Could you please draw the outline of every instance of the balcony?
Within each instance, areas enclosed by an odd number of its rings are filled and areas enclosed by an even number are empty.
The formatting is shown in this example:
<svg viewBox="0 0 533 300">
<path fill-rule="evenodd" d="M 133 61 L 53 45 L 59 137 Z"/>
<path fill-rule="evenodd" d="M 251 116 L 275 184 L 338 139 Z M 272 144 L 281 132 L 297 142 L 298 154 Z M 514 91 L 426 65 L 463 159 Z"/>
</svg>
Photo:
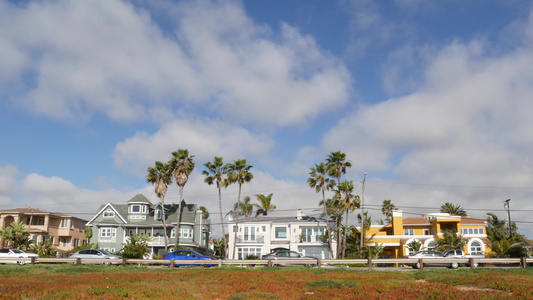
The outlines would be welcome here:
<svg viewBox="0 0 533 300">
<path fill-rule="evenodd" d="M 264 243 L 264 236 L 262 235 L 238 235 L 237 238 L 237 243 L 245 244 L 248 243 L 252 244 L 255 243 Z"/>
</svg>

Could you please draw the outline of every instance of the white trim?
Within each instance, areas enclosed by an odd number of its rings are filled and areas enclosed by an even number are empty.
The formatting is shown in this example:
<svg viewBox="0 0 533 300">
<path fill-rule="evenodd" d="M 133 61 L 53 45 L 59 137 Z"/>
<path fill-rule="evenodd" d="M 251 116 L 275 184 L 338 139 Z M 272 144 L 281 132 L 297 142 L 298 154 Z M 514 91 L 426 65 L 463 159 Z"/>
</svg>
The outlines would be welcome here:
<svg viewBox="0 0 533 300">
<path fill-rule="evenodd" d="M 114 210 L 115 214 L 126 224 L 127 224 L 127 222 L 118 212 L 113 206 L 111 203 L 107 203 L 101 210 L 97 212 L 93 218 L 88 222 L 87 222 L 86 226 L 92 226 L 92 224 L 91 224 L 99 215 L 103 213 L 104 210 L 109 207 Z"/>
</svg>

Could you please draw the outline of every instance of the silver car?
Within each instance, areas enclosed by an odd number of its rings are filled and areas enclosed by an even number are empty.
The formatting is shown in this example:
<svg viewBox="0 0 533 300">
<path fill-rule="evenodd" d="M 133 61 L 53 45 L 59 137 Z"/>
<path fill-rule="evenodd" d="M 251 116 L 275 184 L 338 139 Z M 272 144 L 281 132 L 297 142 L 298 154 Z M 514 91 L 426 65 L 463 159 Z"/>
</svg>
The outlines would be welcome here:
<svg viewBox="0 0 533 300">
<path fill-rule="evenodd" d="M 36 254 L 32 253 L 27 253 L 21 250 L 15 249 L 0 249 L 0 258 L 11 258 L 14 260 L 0 260 L 1 265 L 2 264 L 12 264 L 25 265 L 27 262 L 24 260 L 16 260 L 16 258 L 32 258 L 32 257 L 36 258 L 40 257 Z"/>
<path fill-rule="evenodd" d="M 85 249 L 74 253 L 69 256 L 69 258 L 74 259 L 75 259 L 79 258 L 83 260 L 88 259 L 122 259 L 122 257 L 120 256 L 110 254 L 104 250 L 98 249 Z M 104 264 L 109 265 L 112 263 L 108 262 L 110 263 L 106 263 Z"/>
<path fill-rule="evenodd" d="M 313 260 L 318 261 L 318 259 L 314 257 L 308 256 L 304 256 L 298 253 L 298 252 L 286 250 L 278 250 L 266 255 L 262 255 L 262 259 L 265 260 Z M 285 263 L 279 262 L 274 263 L 279 265 L 283 264 L 286 265 Z M 313 263 L 311 264 L 317 264 L 317 262 Z"/>
</svg>

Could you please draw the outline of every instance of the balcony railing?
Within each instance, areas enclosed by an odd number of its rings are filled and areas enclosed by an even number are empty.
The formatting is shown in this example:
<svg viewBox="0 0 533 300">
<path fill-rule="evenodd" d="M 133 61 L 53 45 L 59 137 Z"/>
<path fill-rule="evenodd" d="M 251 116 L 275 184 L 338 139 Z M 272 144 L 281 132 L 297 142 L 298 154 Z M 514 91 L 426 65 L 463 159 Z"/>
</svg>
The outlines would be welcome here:
<svg viewBox="0 0 533 300">
<path fill-rule="evenodd" d="M 264 243 L 264 236 L 262 235 L 238 235 L 237 238 L 237 243 Z"/>
</svg>

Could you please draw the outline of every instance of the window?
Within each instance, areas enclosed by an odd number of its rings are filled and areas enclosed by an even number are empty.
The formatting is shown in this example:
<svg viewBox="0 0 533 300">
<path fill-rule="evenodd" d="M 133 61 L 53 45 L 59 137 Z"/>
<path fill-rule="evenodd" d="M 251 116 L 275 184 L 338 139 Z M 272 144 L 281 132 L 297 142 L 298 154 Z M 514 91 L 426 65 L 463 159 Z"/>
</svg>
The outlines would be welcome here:
<svg viewBox="0 0 533 300">
<path fill-rule="evenodd" d="M 261 248 L 239 248 L 237 249 L 238 259 L 241 259 L 239 260 L 245 259 L 250 255 L 254 255 L 259 257 L 260 259 L 261 255 Z"/>
<path fill-rule="evenodd" d="M 116 228 L 101 228 L 100 231 L 100 237 L 112 237 L 116 236 Z"/>
<path fill-rule="evenodd" d="M 193 230 L 189 228 L 180 228 L 180 231 L 179 238 L 192 238 L 193 236 Z"/>
<path fill-rule="evenodd" d="M 69 224 L 69 219 L 61 219 L 61 222 L 60 227 L 63 228 L 68 228 Z"/>
<path fill-rule="evenodd" d="M 423 229 L 423 235 L 431 235 L 430 230 L 431 229 Z"/>
<path fill-rule="evenodd" d="M 132 205 L 131 208 L 131 213 L 140 213 L 141 209 L 141 206 L 139 205 Z"/>
<path fill-rule="evenodd" d="M 304 242 L 320 242 L 320 238 L 325 234 L 325 228 L 323 227 L 304 227 L 300 230 L 302 230 L 301 235 L 301 241 Z"/>
<path fill-rule="evenodd" d="M 41 218 L 37 220 L 37 225 L 44 225 L 44 218 Z"/>
<path fill-rule="evenodd" d="M 287 238 L 287 228 L 285 227 L 275 227 L 275 238 L 279 239 L 286 238 Z"/>
<path fill-rule="evenodd" d="M 113 210 L 111 209 L 106 209 L 108 210 L 104 211 L 103 216 L 105 218 L 111 218 L 115 216 L 113 215 L 115 215 Z"/>
<path fill-rule="evenodd" d="M 156 220 L 162 220 L 162 211 L 159 207 L 156 211 L 156 212 L 155 216 Z"/>
<path fill-rule="evenodd" d="M 70 239 L 68 238 L 62 238 L 61 240 L 60 238 L 60 243 L 61 247 L 69 247 L 70 243 Z"/>
<path fill-rule="evenodd" d="M 404 229 L 404 235 L 414 235 L 414 229 Z"/>
<path fill-rule="evenodd" d="M 471 255 L 482 254 L 482 248 L 480 243 L 476 241 L 475 241 L 471 243 L 470 249 L 470 253 Z"/>
<path fill-rule="evenodd" d="M 74 247 L 78 247 L 79 245 L 79 239 L 74 239 Z"/>
<path fill-rule="evenodd" d="M 267 228 L 267 226 L 266 225 L 262 225 L 261 228 L 261 232 L 265 233 Z"/>
</svg>

